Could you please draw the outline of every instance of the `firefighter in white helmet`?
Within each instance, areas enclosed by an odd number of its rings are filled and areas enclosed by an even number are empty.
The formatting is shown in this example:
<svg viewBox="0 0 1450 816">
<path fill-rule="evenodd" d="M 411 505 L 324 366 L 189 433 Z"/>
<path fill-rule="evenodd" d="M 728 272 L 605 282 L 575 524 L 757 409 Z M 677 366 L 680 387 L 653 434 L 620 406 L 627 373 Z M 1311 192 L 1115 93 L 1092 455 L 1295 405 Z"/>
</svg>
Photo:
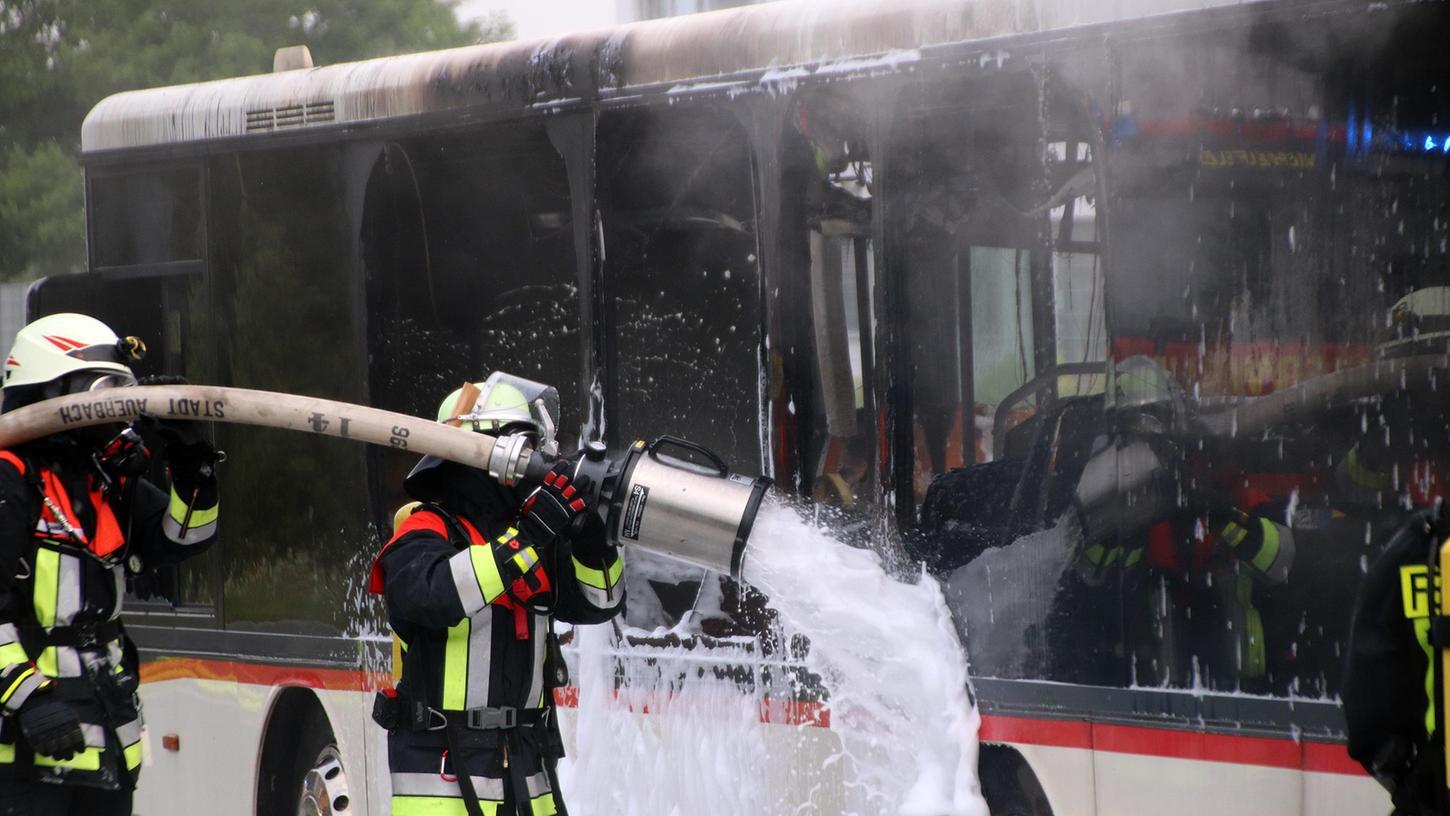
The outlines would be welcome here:
<svg viewBox="0 0 1450 816">
<path fill-rule="evenodd" d="M 553 630 L 554 619 L 577 624 L 603 623 L 623 609 L 622 555 L 605 541 L 603 523 L 589 510 L 588 483 L 575 484 L 573 465 L 562 459 L 538 489 L 507 485 L 486 470 L 429 457 L 423 458 L 405 480 L 405 490 L 418 502 L 399 512 L 393 536 L 375 563 L 370 589 L 385 596 L 391 627 L 402 643 L 402 673 L 397 689 L 379 694 L 373 717 L 387 729 L 393 816 L 442 813 L 544 816 L 564 812 L 554 771 L 563 749 L 554 712 L 553 690 L 567 684 L 567 675 Z M 438 419 L 498 437 L 504 445 L 524 444 L 553 455 L 559 399 L 556 389 L 497 371 L 473 389 L 453 391 L 440 405 Z"/>
<path fill-rule="evenodd" d="M 141 761 L 141 726 L 138 659 L 119 619 L 125 578 L 199 554 L 217 539 L 216 451 L 191 426 L 151 420 L 128 426 L 100 425 L 60 433 L 0 451 L 0 813 L 128 815 Z M 78 314 L 55 314 L 33 321 L 19 332 L 4 365 L 3 411 L 11 411 L 55 396 L 91 392 L 101 401 L 116 389 L 137 384 L 131 366 L 146 350 L 137 338 L 120 338 L 98 319 Z M 164 457 L 170 477 L 169 494 L 143 477 L 153 454 Z"/>
</svg>

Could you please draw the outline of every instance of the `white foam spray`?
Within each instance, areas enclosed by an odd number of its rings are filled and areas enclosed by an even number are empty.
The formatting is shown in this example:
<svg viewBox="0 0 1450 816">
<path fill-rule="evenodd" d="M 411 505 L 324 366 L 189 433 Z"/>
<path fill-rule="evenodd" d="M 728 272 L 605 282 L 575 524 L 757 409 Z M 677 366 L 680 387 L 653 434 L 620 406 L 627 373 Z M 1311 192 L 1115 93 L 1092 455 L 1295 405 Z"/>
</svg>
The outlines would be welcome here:
<svg viewBox="0 0 1450 816">
<path fill-rule="evenodd" d="M 976 778 L 978 714 L 968 698 L 967 662 L 939 585 L 927 575 L 909 584 L 891 578 L 874 552 L 843 545 L 825 528 L 784 505 L 763 506 L 754 528 L 743 577 L 769 597 L 787 635 L 802 634 L 811 641 L 804 667 L 821 678 L 828 692 L 829 729 L 792 721 L 761 726 L 771 701 L 791 697 L 791 673 L 761 656 L 747 640 L 710 649 L 619 644 L 608 626 L 575 629 L 575 683 L 579 689 L 579 710 L 566 734 L 574 749 L 559 769 L 565 801 L 576 816 L 708 816 L 744 813 L 777 815 L 840 814 L 919 816 L 988 816 Z"/>
</svg>

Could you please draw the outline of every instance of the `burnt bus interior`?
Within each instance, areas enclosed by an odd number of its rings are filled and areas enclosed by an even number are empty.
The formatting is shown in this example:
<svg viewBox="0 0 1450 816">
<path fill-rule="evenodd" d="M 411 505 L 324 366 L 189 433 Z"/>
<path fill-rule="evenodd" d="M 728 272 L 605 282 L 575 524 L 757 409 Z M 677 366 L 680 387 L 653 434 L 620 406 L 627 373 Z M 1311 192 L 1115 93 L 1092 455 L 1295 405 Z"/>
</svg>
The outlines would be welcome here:
<svg viewBox="0 0 1450 816">
<path fill-rule="evenodd" d="M 830 74 L 757 93 L 640 94 L 558 114 L 423 128 L 401 124 L 149 154 L 144 162 L 100 155 L 87 168 L 92 273 L 43 283 L 32 295 L 32 314 L 82 308 L 154 342 L 141 374 L 165 371 L 203 382 L 306 393 L 428 416 L 457 384 L 499 368 L 557 385 L 564 400 L 563 443 L 682 434 L 832 510 L 861 545 L 891 529 L 888 558 L 908 572 L 920 561 L 944 582 L 987 706 L 1019 680 L 1317 699 L 1336 695 L 1351 601 L 1364 567 L 1410 508 L 1443 492 L 1447 427 L 1444 394 L 1412 386 L 1336 395 L 1291 421 L 1237 428 L 1232 411 L 1360 364 L 1445 350 L 1417 340 L 1416 313 L 1391 312 L 1401 297 L 1450 285 L 1446 246 L 1450 68 L 1435 53 L 1450 28 L 1440 4 L 1338 12 L 1321 4 L 1182 16 L 1067 37 L 927 51 L 916 69 Z M 140 604 L 159 624 L 318 636 L 254 645 L 298 656 L 357 660 L 335 637 L 380 627 L 361 585 L 398 504 L 408 455 L 219 424 L 228 543 L 180 575 L 180 605 Z M 674 623 L 716 579 L 641 558 L 632 559 L 630 624 Z M 1283 560 L 1271 576 L 1234 552 L 1220 526 L 1226 517 L 1275 524 Z M 724 615 L 707 632 L 760 631 L 762 600 L 727 586 Z M 1332 706 L 1300 705 L 1262 715 L 1322 735 L 1338 731 Z M 1208 718 L 1201 697 L 1187 703 L 1135 709 Z"/>
</svg>

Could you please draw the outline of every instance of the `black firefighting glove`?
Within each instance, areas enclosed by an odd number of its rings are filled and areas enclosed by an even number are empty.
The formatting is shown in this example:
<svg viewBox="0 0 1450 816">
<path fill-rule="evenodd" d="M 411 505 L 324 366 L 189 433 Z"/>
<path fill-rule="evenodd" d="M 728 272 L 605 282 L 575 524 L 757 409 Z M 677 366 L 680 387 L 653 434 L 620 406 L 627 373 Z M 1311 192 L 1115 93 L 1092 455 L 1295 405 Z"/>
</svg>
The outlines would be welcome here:
<svg viewBox="0 0 1450 816">
<path fill-rule="evenodd" d="M 556 538 L 569 532 L 571 527 L 588 508 L 588 490 L 590 483 L 587 476 L 582 476 L 577 484 L 571 481 L 570 471 L 573 467 L 569 461 L 558 461 L 545 477 L 543 482 L 525 501 L 521 509 L 520 526 L 531 543 L 540 544 L 551 542 Z"/>
<path fill-rule="evenodd" d="M 79 719 L 71 706 L 64 701 L 49 699 L 43 694 L 36 694 L 26 701 L 18 713 L 18 720 L 21 730 L 34 752 L 60 760 L 67 760 L 84 750 L 86 746 Z"/>
<path fill-rule="evenodd" d="M 493 545 L 493 554 L 503 583 L 509 596 L 519 603 L 529 607 L 549 607 L 553 588 L 546 566 L 546 555 L 552 552 L 552 544 L 547 542 L 536 545 L 521 537 L 506 535 L 499 538 Z"/>
<path fill-rule="evenodd" d="M 589 567 L 602 570 L 611 562 L 615 547 L 609 545 L 606 534 L 607 526 L 604 520 L 594 508 L 590 508 L 571 523 L 568 535 L 571 552 L 580 562 Z"/>
<path fill-rule="evenodd" d="M 203 426 L 196 422 L 167 420 L 148 415 L 141 415 L 132 426 L 151 450 L 164 458 L 178 494 L 188 496 L 198 491 L 205 493 L 216 489 L 216 465 L 224 458 L 205 436 Z"/>
</svg>

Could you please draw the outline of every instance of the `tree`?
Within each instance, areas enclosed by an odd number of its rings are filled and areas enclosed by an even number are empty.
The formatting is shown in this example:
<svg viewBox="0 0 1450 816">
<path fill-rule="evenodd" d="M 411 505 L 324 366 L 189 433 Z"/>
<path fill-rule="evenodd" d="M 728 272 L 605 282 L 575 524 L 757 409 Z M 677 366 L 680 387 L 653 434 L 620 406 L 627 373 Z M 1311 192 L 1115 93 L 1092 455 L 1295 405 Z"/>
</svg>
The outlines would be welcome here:
<svg viewBox="0 0 1450 816">
<path fill-rule="evenodd" d="M 453 13 L 457 0 L 53 0 L 0 0 L 0 209 L 0 278 L 23 279 L 77 270 L 85 264 L 82 177 L 78 160 L 81 121 L 100 99 L 120 91 L 268 72 L 277 46 L 306 44 L 319 65 L 511 38 L 513 25 L 501 15 L 482 23 L 461 24 Z"/>
</svg>

